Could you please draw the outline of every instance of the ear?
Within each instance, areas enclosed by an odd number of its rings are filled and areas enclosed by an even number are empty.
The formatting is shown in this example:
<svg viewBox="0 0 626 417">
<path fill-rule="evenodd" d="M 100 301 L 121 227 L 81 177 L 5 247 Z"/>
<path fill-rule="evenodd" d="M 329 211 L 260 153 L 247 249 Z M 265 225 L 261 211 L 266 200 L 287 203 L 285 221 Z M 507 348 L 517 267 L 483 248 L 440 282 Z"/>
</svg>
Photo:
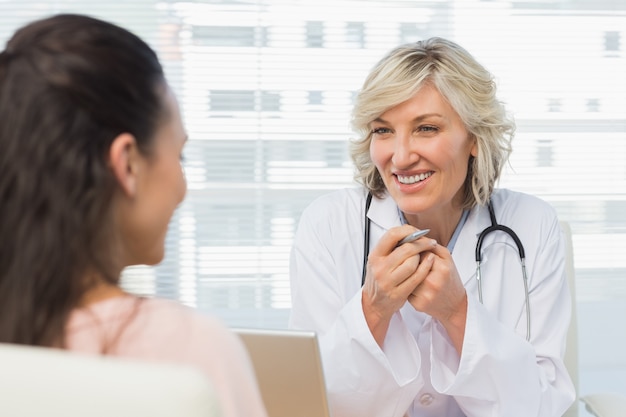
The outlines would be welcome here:
<svg viewBox="0 0 626 417">
<path fill-rule="evenodd" d="M 471 137 L 472 142 L 472 146 L 470 150 L 470 152 L 471 156 L 476 157 L 477 157 L 478 151 L 478 140 L 473 134 Z"/>
<path fill-rule="evenodd" d="M 112 143 L 109 150 L 109 164 L 121 188 L 126 195 L 130 197 L 135 197 L 139 171 L 140 154 L 134 136 L 128 133 L 122 133 L 115 138 Z"/>
</svg>

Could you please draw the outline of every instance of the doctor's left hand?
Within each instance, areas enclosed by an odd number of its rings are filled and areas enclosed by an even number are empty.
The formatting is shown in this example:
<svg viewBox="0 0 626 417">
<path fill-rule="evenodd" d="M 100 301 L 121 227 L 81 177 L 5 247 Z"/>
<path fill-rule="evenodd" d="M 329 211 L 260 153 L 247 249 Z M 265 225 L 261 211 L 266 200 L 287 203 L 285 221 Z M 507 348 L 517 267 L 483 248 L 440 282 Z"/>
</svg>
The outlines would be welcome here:
<svg viewBox="0 0 626 417">
<path fill-rule="evenodd" d="M 426 313 L 439 321 L 445 328 L 456 349 L 460 354 L 463 343 L 467 313 L 467 295 L 449 250 L 443 246 L 436 244 L 429 251 L 421 254 L 421 263 L 430 264 L 430 271 L 422 281 L 417 285 L 408 298 L 411 305 L 418 311 Z"/>
</svg>

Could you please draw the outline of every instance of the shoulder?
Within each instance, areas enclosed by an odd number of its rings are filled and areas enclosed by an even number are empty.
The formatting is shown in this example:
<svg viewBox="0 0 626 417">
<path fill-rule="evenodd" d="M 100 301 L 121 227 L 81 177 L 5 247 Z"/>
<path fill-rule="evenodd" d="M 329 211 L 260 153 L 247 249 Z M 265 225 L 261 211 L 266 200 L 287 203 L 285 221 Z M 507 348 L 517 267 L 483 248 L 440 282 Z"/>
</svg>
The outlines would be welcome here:
<svg viewBox="0 0 626 417">
<path fill-rule="evenodd" d="M 514 230 L 521 240 L 528 245 L 536 245 L 539 249 L 559 242 L 561 238 L 561 228 L 556 210 L 547 202 L 536 196 L 500 188 L 493 193 L 492 202 L 498 223 L 505 225 Z"/>
<path fill-rule="evenodd" d="M 102 340 L 107 341 L 117 354 L 155 358 L 177 357 L 192 349 L 223 349 L 237 343 L 237 339 L 221 320 L 216 317 L 204 314 L 173 300 L 126 296 L 105 300 L 73 312 L 67 327 L 67 337 L 70 350 L 102 351 Z"/>
<path fill-rule="evenodd" d="M 208 343 L 214 346 L 219 346 L 224 343 L 229 344 L 236 343 L 237 338 L 221 319 L 211 315 L 202 313 L 192 308 L 171 300 L 155 298 L 143 299 L 141 308 L 138 314 L 137 321 L 142 323 L 150 328 L 153 325 L 168 332 L 174 332 L 176 328 L 186 333 L 189 343 L 199 343 L 203 344 Z"/>
<path fill-rule="evenodd" d="M 245 349 L 241 340 L 221 319 L 213 315 L 204 313 L 171 300 L 153 298 L 145 299 L 139 313 L 126 333 L 129 342 L 135 342 L 139 339 L 148 339 L 157 343 L 152 347 L 157 351 L 168 352 L 174 356 L 182 355 L 185 361 L 198 361 L 206 368 L 216 368 L 217 364 L 215 358 L 229 359 L 233 358 L 239 360 L 246 357 Z M 133 336 L 138 336 L 136 340 Z"/>
<path fill-rule="evenodd" d="M 523 222 L 544 220 L 550 222 L 557 221 L 557 214 L 554 208 L 546 201 L 536 196 L 507 189 L 497 189 L 493 192 L 491 200 L 495 211 L 500 218 Z"/>
<path fill-rule="evenodd" d="M 367 192 L 364 188 L 359 187 L 357 188 L 347 188 L 333 191 L 322 195 L 313 200 L 307 207 L 304 212 L 305 213 L 331 212 L 335 212 L 337 210 L 356 209 L 364 206 Z"/>
<path fill-rule="evenodd" d="M 364 188 L 349 188 L 337 190 L 320 196 L 311 202 L 303 211 L 300 218 L 300 229 L 310 228 L 318 233 L 325 231 L 331 232 L 339 227 L 345 227 L 350 228 L 350 225 L 362 217 L 365 207 L 365 203 L 367 192 Z"/>
<path fill-rule="evenodd" d="M 214 377 L 223 373 L 224 362 L 232 366 L 232 362 L 242 361 L 246 364 L 247 358 L 245 348 L 241 340 L 219 317 L 204 313 L 171 300 L 153 298 L 144 300 L 136 316 L 124 331 L 119 341 L 118 348 L 122 355 L 125 351 L 130 355 L 169 361 L 188 363 L 199 367 Z"/>
<path fill-rule="evenodd" d="M 152 337 L 148 340 L 134 340 L 135 344 L 149 343 L 145 349 L 150 349 L 152 353 L 141 355 L 154 359 L 178 362 L 196 367 L 207 374 L 214 383 L 220 397 L 225 416 L 247 415 L 252 416 L 265 416 L 264 408 L 254 375 L 254 369 L 242 340 L 233 330 L 229 328 L 217 317 L 203 313 L 173 301 L 161 299 L 146 299 L 142 309 L 144 324 L 153 331 L 149 332 Z M 141 320 L 134 323 L 135 330 L 141 328 Z"/>
</svg>

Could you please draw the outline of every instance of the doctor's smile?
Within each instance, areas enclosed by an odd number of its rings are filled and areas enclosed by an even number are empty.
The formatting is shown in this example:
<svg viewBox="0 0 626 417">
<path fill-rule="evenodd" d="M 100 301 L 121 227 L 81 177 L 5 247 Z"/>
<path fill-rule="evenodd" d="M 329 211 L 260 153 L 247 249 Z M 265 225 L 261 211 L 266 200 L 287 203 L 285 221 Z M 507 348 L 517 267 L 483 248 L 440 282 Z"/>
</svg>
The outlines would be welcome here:
<svg viewBox="0 0 626 417">
<path fill-rule="evenodd" d="M 402 184 L 414 184 L 420 182 L 420 183 L 430 177 L 433 173 L 432 171 L 428 171 L 430 172 L 413 175 L 405 175 L 395 174 L 398 181 Z"/>
</svg>

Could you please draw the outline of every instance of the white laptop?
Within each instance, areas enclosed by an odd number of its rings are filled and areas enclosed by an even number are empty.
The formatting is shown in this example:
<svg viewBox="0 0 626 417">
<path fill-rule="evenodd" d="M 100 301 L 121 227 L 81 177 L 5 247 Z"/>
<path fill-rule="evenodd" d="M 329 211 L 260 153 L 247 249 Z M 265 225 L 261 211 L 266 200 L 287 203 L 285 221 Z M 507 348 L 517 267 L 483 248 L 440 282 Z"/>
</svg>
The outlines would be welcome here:
<svg viewBox="0 0 626 417">
<path fill-rule="evenodd" d="M 269 417 L 330 417 L 329 413 L 325 385 L 318 342 L 315 332 L 288 330 L 271 330 L 234 328 L 233 330 L 243 340 L 253 364 L 260 389 Z"/>
</svg>

